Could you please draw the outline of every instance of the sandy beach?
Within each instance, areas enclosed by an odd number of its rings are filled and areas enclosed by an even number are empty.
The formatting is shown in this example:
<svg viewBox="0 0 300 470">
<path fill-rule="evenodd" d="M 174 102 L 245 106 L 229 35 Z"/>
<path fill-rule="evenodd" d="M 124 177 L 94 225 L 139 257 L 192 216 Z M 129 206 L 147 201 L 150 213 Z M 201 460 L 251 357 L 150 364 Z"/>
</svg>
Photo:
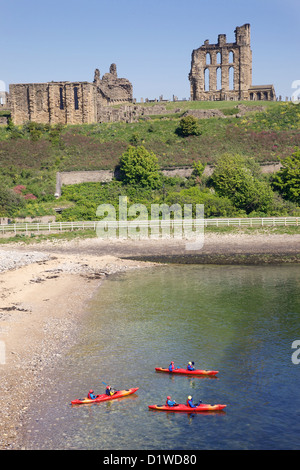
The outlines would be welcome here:
<svg viewBox="0 0 300 470">
<path fill-rule="evenodd" d="M 55 366 L 55 359 L 62 355 L 75 339 L 78 326 L 88 308 L 88 304 L 94 293 L 106 277 L 114 273 L 142 267 L 144 263 L 125 261 L 112 256 L 66 255 L 45 254 L 43 258 L 30 247 L 27 247 L 28 264 L 23 265 L 23 259 L 18 262 L 19 251 L 10 249 L 3 252 L 10 258 L 15 257 L 16 261 L 14 269 L 3 270 L 0 274 L 1 297 L 0 312 L 0 338 L 1 358 L 0 371 L 1 383 L 0 406 L 0 449 L 14 449 L 16 439 L 22 425 L 22 419 L 30 401 L 31 394 L 43 385 L 43 369 Z"/>
<path fill-rule="evenodd" d="M 48 242 L 29 245 L 21 244 L 7 245 L 0 248 L 0 293 L 1 297 L 0 312 L 0 375 L 1 379 L 0 412 L 1 431 L 0 436 L 0 450 L 17 449 L 16 440 L 32 395 L 38 388 L 43 386 L 43 369 L 55 366 L 55 360 L 62 355 L 76 339 L 76 332 L 88 308 L 89 302 L 100 285 L 106 278 L 115 273 L 152 266 L 157 262 L 230 262 L 252 262 L 300 263 L 300 235 L 230 235 L 208 234 L 203 249 L 198 252 L 187 252 L 184 240 L 123 240 L 107 241 L 98 239 Z"/>
</svg>

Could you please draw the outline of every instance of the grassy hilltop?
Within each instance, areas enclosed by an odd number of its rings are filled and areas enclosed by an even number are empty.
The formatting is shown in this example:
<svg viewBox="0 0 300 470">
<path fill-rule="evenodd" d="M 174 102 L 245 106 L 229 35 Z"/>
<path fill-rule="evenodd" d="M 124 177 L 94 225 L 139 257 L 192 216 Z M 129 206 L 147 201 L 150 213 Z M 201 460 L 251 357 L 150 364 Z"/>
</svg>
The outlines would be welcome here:
<svg viewBox="0 0 300 470">
<path fill-rule="evenodd" d="M 249 113 L 237 119 L 237 102 L 188 102 L 170 103 L 166 105 L 168 112 L 173 109 L 174 113 L 157 116 L 147 116 L 135 123 L 125 123 L 121 122 L 83 125 L 58 126 L 28 125 L 14 127 L 10 129 L 0 128 L 0 166 L 7 167 L 14 164 L 17 168 L 39 170 L 55 166 L 59 170 L 69 171 L 74 170 L 86 170 L 113 169 L 119 162 L 120 156 L 130 144 L 142 144 L 157 155 L 161 167 L 191 165 L 194 160 L 199 159 L 204 163 L 215 163 L 219 156 L 227 152 L 237 153 L 253 157 L 259 162 L 276 161 L 278 156 L 284 157 L 290 154 L 294 147 L 300 145 L 300 105 L 271 102 L 264 102 L 265 112 Z M 214 107 L 220 110 L 228 117 L 204 119 L 199 120 L 202 135 L 182 138 L 175 133 L 182 115 L 189 109 L 213 109 Z M 246 102 L 249 110 L 259 102 Z M 179 107 L 181 112 L 175 112 Z"/>
<path fill-rule="evenodd" d="M 21 187 L 9 212 L 3 202 L 1 215 L 22 214 L 40 215 L 51 212 L 54 205 L 55 177 L 57 171 L 114 169 L 120 162 L 120 158 L 130 145 L 143 147 L 157 156 L 159 168 L 179 166 L 192 166 L 196 162 L 215 165 L 224 154 L 239 155 L 246 158 L 251 157 L 256 163 L 278 162 L 279 158 L 289 157 L 300 144 L 300 105 L 291 103 L 267 102 L 185 102 L 166 103 L 167 114 L 160 115 L 142 116 L 137 123 L 127 123 L 123 122 L 65 126 L 53 126 L 30 123 L 20 126 L 9 125 L 0 127 L 0 176 L 3 188 L 10 190 L 17 186 Z M 182 117 L 188 110 L 209 109 L 219 109 L 227 118 L 215 117 L 198 120 L 200 134 L 183 137 L 177 132 Z M 199 183 L 194 179 L 189 182 L 165 180 L 162 186 L 164 200 L 172 186 L 172 192 L 182 190 Z M 101 185 L 107 202 L 108 195 L 127 191 L 117 181 L 110 187 Z M 66 188 L 65 195 L 70 206 L 79 204 L 68 193 L 73 188 Z M 240 115 L 239 104 L 244 104 L 249 111 Z M 209 191 L 208 187 L 202 177 L 201 184 L 202 190 Z M 22 197 L 22 211 L 13 208 L 20 206 L 20 193 Z M 257 111 L 253 106 L 264 106 L 263 111 Z M 84 217 L 83 212 L 68 218 Z M 162 197 L 162 193 L 156 193 L 156 200 Z M 137 194 L 140 189 L 136 187 L 133 193 Z M 151 103 L 138 106 L 153 106 Z M 91 214 L 86 213 L 86 217 L 90 218 Z M 89 193 L 89 202 L 93 199 Z"/>
</svg>

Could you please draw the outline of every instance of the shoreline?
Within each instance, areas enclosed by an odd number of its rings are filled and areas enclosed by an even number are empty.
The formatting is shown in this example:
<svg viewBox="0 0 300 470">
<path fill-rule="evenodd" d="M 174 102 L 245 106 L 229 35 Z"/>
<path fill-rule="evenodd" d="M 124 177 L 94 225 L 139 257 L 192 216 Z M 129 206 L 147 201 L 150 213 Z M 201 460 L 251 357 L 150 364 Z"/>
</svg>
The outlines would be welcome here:
<svg viewBox="0 0 300 470">
<path fill-rule="evenodd" d="M 110 275 L 144 267 L 153 264 L 122 260 L 111 256 L 100 257 L 85 255 L 60 255 L 46 254 L 43 258 L 29 247 L 27 254 L 29 258 L 25 266 L 21 258 L 14 269 L 9 268 L 0 272 L 1 299 L 0 316 L 0 345 L 2 349 L 0 368 L 1 385 L 0 404 L 0 420 L 1 424 L 0 443 L 0 450 L 19 449 L 21 444 L 17 443 L 23 420 L 31 398 L 43 385 L 43 370 L 55 367 L 56 360 L 74 343 L 78 329 L 88 308 L 89 303 L 103 281 Z M 6 251 L 9 258 L 18 256 L 19 252 L 12 250 Z M 3 344 L 5 352 L 3 362 Z"/>
<path fill-rule="evenodd" d="M 241 264 L 300 263 L 300 235 L 243 235 L 207 234 L 204 246 L 200 251 L 187 253 L 184 240 L 109 240 L 91 239 L 49 242 L 27 245 L 19 243 L 0 247 L 0 293 L 1 297 L 0 316 L 0 346 L 5 344 L 5 363 L 0 363 L 1 390 L 0 399 L 0 420 L 1 424 L 0 443 L 0 450 L 10 450 L 20 448 L 17 439 L 30 399 L 43 384 L 43 370 L 50 367 L 54 368 L 56 361 L 76 340 L 76 333 L 88 309 L 88 304 L 105 279 L 113 274 L 169 263 L 224 264 Z"/>
</svg>

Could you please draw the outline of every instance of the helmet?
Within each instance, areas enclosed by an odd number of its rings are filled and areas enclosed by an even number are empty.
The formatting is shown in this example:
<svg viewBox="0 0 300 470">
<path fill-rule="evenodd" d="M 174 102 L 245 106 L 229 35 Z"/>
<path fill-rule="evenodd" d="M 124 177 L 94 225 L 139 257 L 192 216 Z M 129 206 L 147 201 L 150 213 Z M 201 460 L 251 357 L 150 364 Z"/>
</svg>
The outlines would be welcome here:
<svg viewBox="0 0 300 470">
<path fill-rule="evenodd" d="M 171 396 L 167 396 L 168 401 L 170 398 L 171 400 Z"/>
<path fill-rule="evenodd" d="M 90 393 L 94 393 L 94 391 L 92 389 L 88 392 Z"/>
<path fill-rule="evenodd" d="M 192 398 L 192 396 L 188 396 L 188 400 L 191 400 Z"/>
<path fill-rule="evenodd" d="M 187 363 L 190 365 L 192 365 L 192 362 Z"/>
<path fill-rule="evenodd" d="M 174 364 L 174 361 L 171 361 L 171 364 Z"/>
</svg>

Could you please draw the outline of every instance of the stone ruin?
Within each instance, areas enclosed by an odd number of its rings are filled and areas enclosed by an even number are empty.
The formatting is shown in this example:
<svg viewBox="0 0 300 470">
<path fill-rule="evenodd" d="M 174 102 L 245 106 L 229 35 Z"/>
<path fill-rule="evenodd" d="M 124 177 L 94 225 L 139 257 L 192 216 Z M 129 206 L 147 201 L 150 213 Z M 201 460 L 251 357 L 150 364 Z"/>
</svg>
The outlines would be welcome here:
<svg viewBox="0 0 300 470">
<path fill-rule="evenodd" d="M 264 100 L 271 101 L 276 100 L 275 91 L 273 85 L 268 85 L 252 86 L 252 53 L 250 43 L 250 24 L 246 24 L 235 29 L 235 43 L 227 43 L 225 34 L 218 35 L 218 44 L 210 44 L 207 39 L 202 46 L 192 51 L 191 69 L 189 75 L 191 101 L 240 100 Z"/>
<path fill-rule="evenodd" d="M 130 103 L 133 101 L 132 94 L 133 87 L 129 80 L 122 78 L 118 78 L 117 73 L 116 64 L 110 65 L 110 71 L 100 78 L 100 71 L 96 68 L 93 82 L 57 82 L 22 84 L 13 84 L 9 86 L 8 104 L 10 109 L 13 122 L 17 125 L 23 124 L 28 121 L 33 121 L 38 123 L 63 124 L 71 124 L 94 123 L 99 121 L 98 116 L 106 106 L 122 103 Z"/>
<path fill-rule="evenodd" d="M 152 107 L 137 106 L 133 97 L 133 87 L 129 80 L 122 78 L 118 78 L 116 64 L 111 64 L 109 72 L 104 74 L 101 79 L 99 68 L 95 70 L 93 82 L 56 82 L 21 84 L 13 84 L 9 86 L 9 93 L 4 92 L 0 94 L 0 108 L 4 107 L 10 111 L 14 124 L 21 125 L 29 121 L 40 123 L 59 124 L 76 124 L 124 121 L 132 122 L 153 114 L 163 114 L 167 112 L 162 104 L 164 100 L 160 96 L 160 103 Z M 227 43 L 225 34 L 218 35 L 218 44 L 210 44 L 208 39 L 200 48 L 193 50 L 189 76 L 191 101 L 211 101 L 228 100 L 265 101 L 276 100 L 274 85 L 252 86 L 252 53 L 250 45 L 250 24 L 245 24 L 235 29 L 235 42 Z M 199 111 L 199 118 L 204 117 L 209 113 Z M 114 107 L 115 104 L 121 104 L 121 107 Z M 7 123 L 7 117 L 1 118 Z M 173 102 L 178 100 L 173 95 Z"/>
</svg>

